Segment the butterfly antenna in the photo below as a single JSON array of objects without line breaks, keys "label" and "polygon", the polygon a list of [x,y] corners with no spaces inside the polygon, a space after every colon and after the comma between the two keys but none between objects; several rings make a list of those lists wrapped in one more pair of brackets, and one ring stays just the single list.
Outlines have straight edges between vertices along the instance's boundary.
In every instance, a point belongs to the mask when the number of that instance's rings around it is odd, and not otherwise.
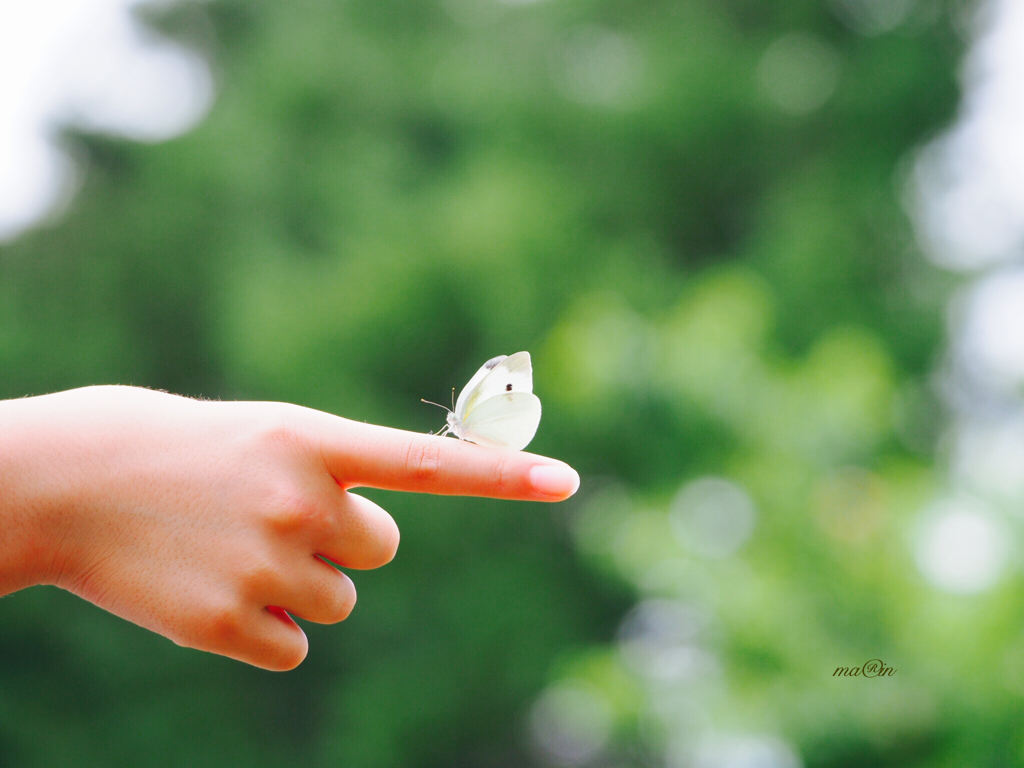
[{"label": "butterfly antenna", "polygon": [[455,388],[453,387],[451,392],[452,402],[452,406],[451,411],[454,412],[455,410],[455,401],[454,394]]},{"label": "butterfly antenna", "polygon": [[421,398],[421,402],[422,402],[440,407],[445,410],[447,411],[450,410],[446,407],[440,404],[438,404],[432,401],[428,401],[424,399]]}]

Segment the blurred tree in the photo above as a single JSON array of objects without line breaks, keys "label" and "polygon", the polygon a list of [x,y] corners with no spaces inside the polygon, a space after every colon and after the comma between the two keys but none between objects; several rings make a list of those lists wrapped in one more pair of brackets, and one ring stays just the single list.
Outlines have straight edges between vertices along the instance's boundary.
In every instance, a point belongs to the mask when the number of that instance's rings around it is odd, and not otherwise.
[{"label": "blurred tree", "polygon": [[[379,572],[356,575],[360,606],[342,627],[309,627],[311,656],[298,671],[280,677],[179,648],[54,590],[33,589],[3,601],[0,640],[0,766],[184,765],[519,766],[536,762],[730,765],[732,742],[707,741],[720,730],[772,734],[757,748],[781,766],[793,750],[810,766],[1008,764],[1024,754],[1012,724],[1019,705],[998,683],[999,661],[979,661],[969,689],[949,670],[963,652],[1016,642],[1017,589],[972,604],[938,604],[921,585],[901,544],[909,515],[936,486],[931,467],[935,422],[924,382],[935,361],[946,285],[919,257],[899,205],[900,164],[953,114],[958,40],[945,2],[908,3],[900,24],[864,26],[884,4],[856,0],[678,0],[652,3],[359,0],[282,3],[217,0],[147,9],[154,24],[211,55],[221,85],[214,113],[190,136],[152,147],[69,133],[84,183],[65,218],[0,249],[0,396],[13,397],[99,382],[129,383],[212,397],[286,400],[356,418],[424,432],[443,422],[419,397],[442,401],[491,355],[532,349],[545,418],[532,449],[567,459],[585,474],[580,501],[557,507],[370,493],[399,520],[404,540],[396,562]],[[831,680],[831,669],[878,657],[900,668],[893,680]],[[657,667],[674,648],[692,651],[694,678]],[[609,643],[635,598],[643,599],[621,628],[622,654]],[[593,707],[574,732],[571,708],[583,700]]]}]

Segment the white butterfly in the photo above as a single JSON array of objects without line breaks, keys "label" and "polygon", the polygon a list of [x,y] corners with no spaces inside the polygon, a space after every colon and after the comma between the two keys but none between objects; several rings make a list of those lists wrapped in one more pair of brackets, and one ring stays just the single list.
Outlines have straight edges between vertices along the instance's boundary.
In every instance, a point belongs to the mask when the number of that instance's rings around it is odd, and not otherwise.
[{"label": "white butterfly", "polygon": [[519,451],[527,446],[535,435],[541,416],[541,402],[532,392],[532,366],[529,352],[523,351],[509,356],[501,355],[488,360],[474,375],[460,393],[453,411],[448,411],[447,424],[439,434],[443,436],[451,433],[460,439],[491,447],[507,447]]}]

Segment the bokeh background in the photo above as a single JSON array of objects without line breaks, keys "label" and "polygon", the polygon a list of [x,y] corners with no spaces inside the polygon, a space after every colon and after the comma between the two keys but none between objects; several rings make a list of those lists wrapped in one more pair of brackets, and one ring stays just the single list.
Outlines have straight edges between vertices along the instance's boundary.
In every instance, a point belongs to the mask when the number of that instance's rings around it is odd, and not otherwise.
[{"label": "bokeh background", "polygon": [[[379,571],[355,574],[360,605],[339,627],[306,626],[311,653],[297,671],[277,675],[180,647],[53,588],[33,588],[0,600],[0,766],[227,766],[707,768],[1024,765],[1024,596],[1017,553],[1024,493],[1024,279],[1019,264],[1024,220],[1020,3],[943,0],[330,0],[139,3],[110,0],[4,1],[0,123],[0,397],[22,397],[95,383],[134,384],[211,398],[280,400],[421,433],[444,423],[420,397],[443,402],[490,356],[530,349],[545,417],[530,450],[568,460],[584,477],[579,496],[559,506],[367,492],[395,516],[404,534],[397,560]],[[834,677],[873,658],[897,670],[890,678]]]}]

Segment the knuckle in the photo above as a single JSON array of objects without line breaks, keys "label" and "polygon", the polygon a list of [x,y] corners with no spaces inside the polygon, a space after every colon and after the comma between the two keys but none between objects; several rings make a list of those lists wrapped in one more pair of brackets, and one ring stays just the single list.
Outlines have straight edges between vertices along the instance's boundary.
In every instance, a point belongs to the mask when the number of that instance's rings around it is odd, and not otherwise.
[{"label": "knuckle", "polygon": [[286,642],[279,643],[264,652],[260,661],[260,666],[272,671],[289,671],[299,666],[306,657],[308,650],[308,641],[300,634]]},{"label": "knuckle", "polygon": [[357,598],[355,590],[350,581],[346,580],[344,584],[339,588],[335,590],[333,603],[329,612],[328,623],[338,623],[348,618],[351,614],[355,606]]},{"label": "knuckle", "polygon": [[393,560],[397,552],[400,541],[400,532],[398,527],[394,520],[389,516],[383,532],[380,537],[381,543],[381,548],[379,554],[377,567],[385,565]]},{"label": "knuckle", "polygon": [[215,650],[231,649],[237,647],[242,641],[246,632],[248,623],[245,618],[241,605],[236,602],[229,601],[222,603],[217,603],[207,607],[206,618],[203,624],[206,642]]},{"label": "knuckle", "polygon": [[407,451],[405,468],[408,475],[418,480],[431,480],[439,474],[441,467],[442,454],[440,440],[415,440],[410,443]]},{"label": "knuckle", "polygon": [[280,581],[278,570],[269,556],[257,556],[241,568],[237,575],[237,582],[240,593],[247,598],[258,600],[260,596],[268,593],[274,585]]},{"label": "knuckle", "polygon": [[329,574],[320,573],[307,587],[307,593],[312,597],[311,614],[305,617],[318,623],[331,624],[338,623],[348,618],[354,607],[357,599],[355,586],[347,575],[337,570],[325,560],[324,563],[329,570]]},{"label": "knuckle", "polygon": [[[287,447],[292,447],[301,442],[300,432],[296,427],[294,420],[286,407],[275,407],[262,423],[257,431],[257,439],[268,445],[281,445]],[[283,406],[287,404],[279,404]]]},{"label": "knuckle", "polygon": [[296,489],[286,488],[275,494],[276,498],[272,502],[266,514],[268,522],[272,530],[280,534],[291,533],[307,530],[319,530],[325,525],[328,515],[322,505],[308,495]]},{"label": "knuckle", "polygon": [[298,406],[286,403],[267,404],[267,410],[254,428],[253,438],[258,446],[285,453],[304,455],[312,453],[316,447],[312,445],[301,410]]},{"label": "knuckle", "polygon": [[350,566],[362,569],[371,569],[380,567],[392,561],[397,552],[400,541],[400,531],[394,519],[385,510],[375,507],[372,514],[364,513],[350,520],[348,526],[348,545],[347,557],[342,557],[341,561]]}]

